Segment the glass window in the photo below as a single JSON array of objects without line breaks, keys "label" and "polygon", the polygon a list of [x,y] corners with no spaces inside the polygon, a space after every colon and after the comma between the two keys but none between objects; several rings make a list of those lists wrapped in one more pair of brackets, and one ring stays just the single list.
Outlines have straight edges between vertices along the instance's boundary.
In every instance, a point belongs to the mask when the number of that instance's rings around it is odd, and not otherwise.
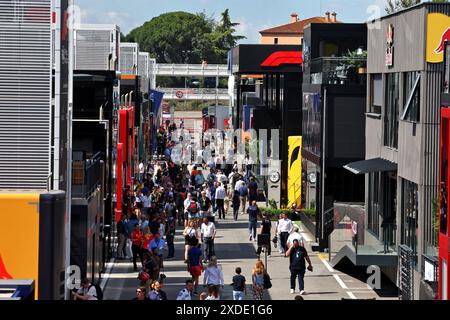
[{"label": "glass window", "polygon": [[382,102],[382,93],[383,95],[382,86],[382,75],[380,74],[372,74],[371,77],[370,85],[371,95],[370,113],[381,114]]},{"label": "glass window", "polygon": [[417,264],[417,240],[418,218],[418,185],[414,183],[404,179],[402,181],[402,225],[401,234],[402,244],[407,245],[413,252],[415,256],[415,260]]},{"label": "glass window", "polygon": [[391,73],[387,74],[386,81],[386,98],[384,120],[384,145],[393,148],[398,149],[398,138],[399,116],[399,73]]},{"label": "glass window", "polygon": [[408,72],[404,74],[404,84],[403,88],[404,96],[404,104],[402,119],[407,121],[418,122],[420,121],[420,72]]},{"label": "glass window", "polygon": [[318,156],[321,156],[321,136],[322,138],[321,125],[322,118],[321,109],[321,98],[320,94],[314,93],[303,93],[303,119],[302,123],[303,127],[303,149],[304,149]]},{"label": "glass window", "polygon": [[379,238],[380,230],[379,218],[380,216],[380,205],[381,201],[380,196],[380,172],[369,173],[369,189],[368,212],[368,229],[375,235]]}]

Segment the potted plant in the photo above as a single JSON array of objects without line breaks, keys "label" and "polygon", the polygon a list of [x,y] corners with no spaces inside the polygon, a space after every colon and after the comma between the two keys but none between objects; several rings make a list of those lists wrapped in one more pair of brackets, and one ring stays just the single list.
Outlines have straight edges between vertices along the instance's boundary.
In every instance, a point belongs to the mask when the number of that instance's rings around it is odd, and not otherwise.
[{"label": "potted plant", "polygon": [[367,50],[363,50],[361,48],[351,51],[349,50],[346,56],[344,56],[346,65],[353,68],[357,70],[358,74],[362,74],[366,73],[366,72]]}]

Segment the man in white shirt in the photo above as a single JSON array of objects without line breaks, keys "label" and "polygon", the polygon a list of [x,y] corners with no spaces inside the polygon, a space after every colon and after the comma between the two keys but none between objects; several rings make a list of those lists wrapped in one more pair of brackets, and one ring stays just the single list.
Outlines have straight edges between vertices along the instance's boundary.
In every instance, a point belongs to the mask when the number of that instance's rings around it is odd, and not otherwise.
[{"label": "man in white shirt", "polygon": [[303,238],[301,234],[299,232],[299,228],[296,224],[294,227],[294,232],[290,234],[287,240],[287,246],[288,248],[292,245],[294,240],[298,240],[299,244],[302,246],[304,246]]},{"label": "man in white shirt", "polygon": [[140,191],[138,191],[137,196],[142,204],[143,209],[142,212],[142,213],[147,214],[151,206],[150,191],[148,191],[146,195],[142,194],[142,192]]},{"label": "man in white shirt", "polygon": [[193,281],[190,279],[186,281],[186,287],[181,290],[178,295],[176,300],[192,300],[193,286]]},{"label": "man in white shirt", "polygon": [[217,209],[219,215],[219,219],[225,219],[224,198],[225,200],[226,195],[226,191],[222,184],[223,183],[218,182],[218,186],[216,190],[216,198],[215,196]]},{"label": "man in white shirt", "polygon": [[184,223],[186,228],[188,225],[189,218],[189,214],[188,210],[190,203],[192,199],[192,197],[191,193],[188,193],[185,200],[184,201]]},{"label": "man in white shirt", "polygon": [[294,230],[294,226],[291,220],[287,218],[287,216],[284,212],[281,219],[278,222],[277,232],[280,243],[280,249],[281,247],[285,253],[288,249],[287,244],[287,240],[289,236]]},{"label": "man in white shirt", "polygon": [[215,256],[214,247],[214,241],[216,234],[216,228],[214,223],[210,221],[208,217],[207,217],[202,221],[204,221],[202,225],[201,226],[201,237],[202,241],[205,245],[204,254],[205,259],[205,263],[211,259],[211,257]]}]

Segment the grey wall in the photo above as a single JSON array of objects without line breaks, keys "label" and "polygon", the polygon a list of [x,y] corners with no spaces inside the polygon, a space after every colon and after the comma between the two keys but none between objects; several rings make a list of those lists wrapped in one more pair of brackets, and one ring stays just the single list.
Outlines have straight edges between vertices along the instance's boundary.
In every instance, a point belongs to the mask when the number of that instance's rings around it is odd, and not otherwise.
[{"label": "grey wall", "polygon": [[[390,16],[374,24],[368,24],[368,58],[367,67],[368,73],[393,72],[417,70],[423,70],[425,66],[425,25],[426,21],[425,12],[425,7],[422,6],[415,9],[410,10],[402,14]],[[387,30],[390,23],[394,25],[394,55],[392,68],[386,67],[385,62],[387,43]]]}]

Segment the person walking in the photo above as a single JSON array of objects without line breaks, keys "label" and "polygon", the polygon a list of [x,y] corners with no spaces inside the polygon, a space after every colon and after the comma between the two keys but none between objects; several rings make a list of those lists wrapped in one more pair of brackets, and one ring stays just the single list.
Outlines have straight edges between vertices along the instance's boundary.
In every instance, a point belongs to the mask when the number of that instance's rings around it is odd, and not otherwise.
[{"label": "person walking", "polygon": [[188,226],[184,229],[183,234],[185,238],[185,261],[187,264],[188,260],[188,253],[190,249],[195,241],[196,239],[198,242],[198,233],[193,220],[189,221]]},{"label": "person walking", "polygon": [[201,191],[201,196],[199,200],[200,208],[200,213],[202,218],[208,217],[208,219],[212,222],[214,222],[214,218],[211,215],[211,200],[208,198],[205,190]]},{"label": "person walking", "polygon": [[216,191],[216,200],[217,210],[219,215],[219,219],[225,219],[224,198],[225,200],[226,195],[226,191],[222,184],[219,181]]},{"label": "person walking", "polygon": [[260,210],[257,205],[255,200],[252,204],[247,210],[247,212],[249,216],[249,222],[248,227],[250,236],[249,237],[249,241],[257,241],[256,233],[257,225],[257,221],[260,214]]},{"label": "person walking", "polygon": [[142,250],[141,251],[142,245],[143,235],[141,231],[140,226],[137,222],[135,225],[135,230],[132,231],[130,236],[132,243],[132,247],[133,261],[134,271],[138,271],[137,262],[137,257],[139,256],[141,264],[142,265],[143,265],[143,261]]},{"label": "person walking", "polygon": [[189,249],[188,256],[188,264],[189,268],[188,269],[192,277],[192,279],[194,283],[194,295],[198,295],[197,291],[199,283],[199,278],[201,274],[203,269],[202,258],[202,253],[200,248],[199,247],[199,243],[198,239],[195,239],[192,244],[191,248]]},{"label": "person walking", "polygon": [[243,300],[244,296],[248,294],[247,293],[246,281],[245,277],[241,275],[242,271],[240,267],[237,267],[235,270],[236,275],[232,277],[233,295],[233,300]]},{"label": "person walking", "polygon": [[193,288],[194,283],[193,282],[190,278],[189,280],[186,280],[186,286],[179,292],[176,300],[192,300]]},{"label": "person walking", "polygon": [[[268,214],[265,214],[263,219],[261,223],[260,234],[265,235],[270,239],[271,231],[272,224]],[[265,249],[266,251],[267,249],[267,256],[270,257],[271,255],[271,241],[269,241],[269,243]],[[262,247],[260,246],[259,245],[256,253],[259,259],[262,251]]]},{"label": "person walking", "polygon": [[119,260],[124,259],[127,257],[126,245],[127,237],[127,233],[125,223],[125,215],[121,214],[121,218],[117,223],[117,232],[118,238],[117,253],[117,257]]},{"label": "person walking", "polygon": [[202,225],[201,226],[201,239],[205,246],[204,262],[209,261],[215,254],[214,245],[214,241],[216,234],[216,228],[214,223],[208,220],[210,219],[206,218],[205,218]]},{"label": "person walking", "polygon": [[240,200],[239,192],[235,191],[233,191],[232,204],[233,209],[233,213],[234,221],[236,221],[238,220],[239,212],[239,208],[241,203]]},{"label": "person walking", "polygon": [[258,260],[255,265],[252,271],[253,296],[254,300],[263,300],[264,294],[264,279],[266,272],[265,267],[262,261]]},{"label": "person walking", "polygon": [[184,204],[184,222],[185,229],[188,225],[189,219],[189,211],[188,211],[190,203],[192,199],[192,197],[191,193],[188,193],[186,199],[185,199],[183,204]]},{"label": "person walking", "polygon": [[239,191],[238,189],[240,201],[241,213],[243,215],[245,213],[246,205],[248,194],[248,189],[246,183],[242,180],[241,180],[242,182],[239,187]]},{"label": "person walking", "polygon": [[169,216],[167,219],[165,231],[166,238],[168,250],[168,255],[166,259],[173,259],[175,254],[175,250],[174,241],[176,230],[176,220],[173,216]]},{"label": "person walking", "polygon": [[257,192],[258,186],[254,176],[250,177],[250,181],[248,187],[248,196],[249,204],[250,206],[252,202],[257,200]]},{"label": "person walking", "polygon": [[294,240],[298,240],[299,244],[302,246],[304,246],[304,243],[302,235],[299,232],[299,227],[296,225],[294,225],[294,232],[289,235],[287,241],[287,246],[288,248],[292,245]]},{"label": "person walking", "polygon": [[279,239],[280,250],[282,249],[284,253],[287,251],[287,240],[289,236],[294,230],[294,226],[291,220],[287,218],[287,214],[283,213],[280,220],[278,221],[277,232]]},{"label": "person walking", "polygon": [[292,246],[290,246],[285,255],[290,258],[290,265],[289,267],[291,275],[290,278],[291,294],[295,294],[295,281],[298,277],[299,291],[300,295],[305,294],[304,287],[304,277],[306,269],[305,259],[308,263],[308,270],[313,272],[311,261],[306,250],[303,246],[300,246],[298,239],[294,239]]},{"label": "person walking", "polygon": [[212,286],[217,287],[217,288],[220,293],[220,288],[223,288],[224,283],[223,272],[223,271],[220,265],[218,265],[217,259],[214,255],[210,260],[206,269],[204,273],[203,280],[203,285],[208,287],[208,289]]}]

